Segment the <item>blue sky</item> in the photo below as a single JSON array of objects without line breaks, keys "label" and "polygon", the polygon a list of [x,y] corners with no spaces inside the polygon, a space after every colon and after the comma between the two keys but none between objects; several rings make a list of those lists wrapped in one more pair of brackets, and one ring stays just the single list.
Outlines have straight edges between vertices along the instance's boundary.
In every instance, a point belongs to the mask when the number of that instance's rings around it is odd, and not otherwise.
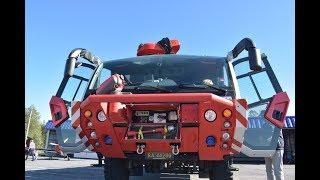
[{"label": "blue sky", "polygon": [[252,38],[256,44],[267,56],[284,91],[288,93],[291,100],[288,115],[294,115],[295,81],[295,22],[294,1],[285,0],[279,1],[273,0],[265,1],[247,0],[239,1],[172,1],[168,0],[156,1],[141,0],[137,1],[87,1],[70,0],[66,1],[60,0],[50,1],[26,0],[25,63],[26,72],[25,81],[25,106],[33,104],[40,110],[42,122],[51,119],[48,102],[56,92],[63,75],[65,60],[71,50],[78,47],[86,48],[104,60],[136,56],[137,45],[144,42],[155,42],[164,37],[179,39],[181,43],[180,54],[225,56],[242,38],[247,37]]}]

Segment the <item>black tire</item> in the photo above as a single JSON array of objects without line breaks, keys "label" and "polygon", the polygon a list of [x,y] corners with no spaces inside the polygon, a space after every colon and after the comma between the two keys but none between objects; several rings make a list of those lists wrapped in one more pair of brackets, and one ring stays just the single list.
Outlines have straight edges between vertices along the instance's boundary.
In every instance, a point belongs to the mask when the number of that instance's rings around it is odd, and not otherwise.
[{"label": "black tire", "polygon": [[233,174],[230,170],[228,166],[228,165],[227,161],[215,161],[214,163],[213,161],[211,168],[209,170],[209,179],[212,180],[233,180]]},{"label": "black tire", "polygon": [[129,173],[127,161],[126,159],[107,158],[105,158],[104,162],[104,172],[105,180],[129,180]]}]

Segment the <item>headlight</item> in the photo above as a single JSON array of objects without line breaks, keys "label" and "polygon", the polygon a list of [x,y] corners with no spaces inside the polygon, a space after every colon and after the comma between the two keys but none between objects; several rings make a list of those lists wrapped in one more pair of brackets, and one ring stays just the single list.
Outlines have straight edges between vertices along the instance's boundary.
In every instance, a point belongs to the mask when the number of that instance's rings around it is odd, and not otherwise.
[{"label": "headlight", "polygon": [[211,122],[215,120],[216,118],[216,114],[214,110],[207,110],[205,113],[205,118],[206,120]]},{"label": "headlight", "polygon": [[103,111],[100,111],[97,115],[98,120],[102,122],[106,120],[106,117]]},{"label": "headlight", "polygon": [[224,132],[222,136],[223,140],[227,141],[225,140],[228,140],[230,138],[230,134],[226,132],[225,133]]},{"label": "headlight", "polygon": [[93,123],[92,125],[92,122],[88,122],[87,125],[88,127],[92,127]]},{"label": "headlight", "polygon": [[229,128],[231,125],[229,121],[225,121],[224,124],[224,126],[225,128]]},{"label": "headlight", "polygon": [[213,136],[209,136],[206,138],[206,142],[207,146],[214,146],[216,142],[215,138]]},{"label": "headlight", "polygon": [[232,114],[231,110],[227,109],[226,108],[223,112],[223,116],[227,118],[229,118]]},{"label": "headlight", "polygon": [[227,143],[223,143],[222,147],[225,149],[229,148],[228,147],[228,144]]},{"label": "headlight", "polygon": [[92,138],[94,138],[95,140],[96,136],[96,133],[95,132],[91,132],[91,134],[90,134]]},{"label": "headlight", "polygon": [[87,112],[86,110],[84,114],[86,118],[88,118],[92,115],[91,111],[87,110]]},{"label": "headlight", "polygon": [[104,142],[107,144],[112,144],[112,137],[108,135],[107,134],[104,138]]}]

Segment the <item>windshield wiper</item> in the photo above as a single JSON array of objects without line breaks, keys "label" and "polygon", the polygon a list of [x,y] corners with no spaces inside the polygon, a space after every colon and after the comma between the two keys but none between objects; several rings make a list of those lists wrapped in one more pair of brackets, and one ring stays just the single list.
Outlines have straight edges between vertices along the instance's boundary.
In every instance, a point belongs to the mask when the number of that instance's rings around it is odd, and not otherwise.
[{"label": "windshield wiper", "polygon": [[151,89],[159,90],[163,92],[167,92],[172,93],[172,91],[168,89],[163,88],[155,86],[147,85],[138,85],[140,86],[135,86],[134,89],[136,90]]},{"label": "windshield wiper", "polygon": [[225,94],[230,90],[220,88],[213,85],[199,85],[193,84],[189,83],[191,84],[186,83],[182,83],[177,85],[179,86],[177,87],[182,88],[186,88],[201,89],[206,89],[208,88],[216,90],[221,92]]}]

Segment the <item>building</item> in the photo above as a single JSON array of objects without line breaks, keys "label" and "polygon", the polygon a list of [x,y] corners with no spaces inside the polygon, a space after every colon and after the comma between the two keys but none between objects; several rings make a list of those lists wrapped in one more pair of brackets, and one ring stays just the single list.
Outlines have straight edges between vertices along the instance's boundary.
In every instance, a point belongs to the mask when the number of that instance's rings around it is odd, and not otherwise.
[{"label": "building", "polygon": [[288,163],[294,163],[295,161],[295,116],[287,116],[286,118],[285,127],[283,130],[283,134],[285,142],[284,157],[284,161]]}]

